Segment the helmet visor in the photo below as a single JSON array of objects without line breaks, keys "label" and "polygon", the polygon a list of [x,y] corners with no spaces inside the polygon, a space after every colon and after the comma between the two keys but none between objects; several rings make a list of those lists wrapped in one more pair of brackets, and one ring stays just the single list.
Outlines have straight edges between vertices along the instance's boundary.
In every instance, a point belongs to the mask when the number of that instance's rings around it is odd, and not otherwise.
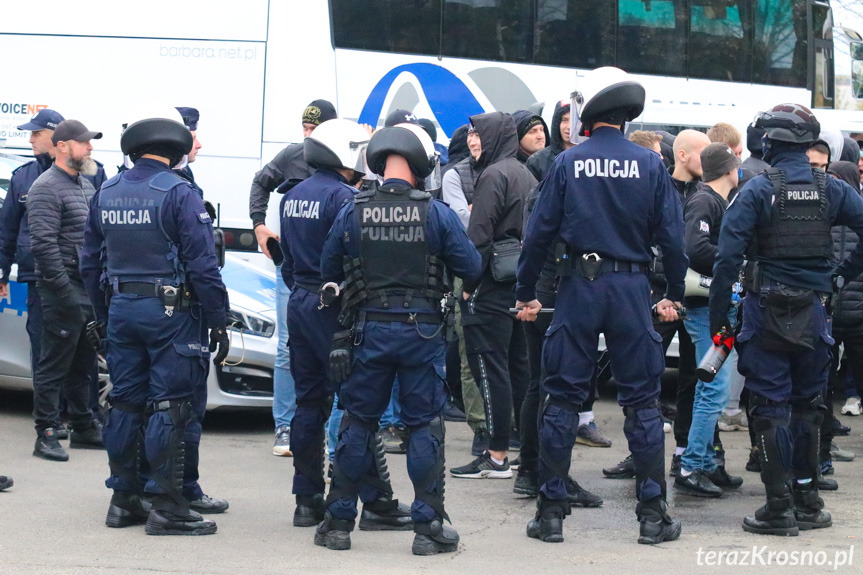
[{"label": "helmet visor", "polygon": [[427,191],[440,190],[442,187],[441,166],[440,159],[440,153],[435,150],[433,157],[429,158],[430,162],[434,161],[434,167],[429,175],[424,179],[424,190]]},{"label": "helmet visor", "polygon": [[571,92],[570,119],[570,143],[577,144],[583,141],[583,124],[580,116],[580,112],[584,104],[584,99],[582,93],[578,91]]}]

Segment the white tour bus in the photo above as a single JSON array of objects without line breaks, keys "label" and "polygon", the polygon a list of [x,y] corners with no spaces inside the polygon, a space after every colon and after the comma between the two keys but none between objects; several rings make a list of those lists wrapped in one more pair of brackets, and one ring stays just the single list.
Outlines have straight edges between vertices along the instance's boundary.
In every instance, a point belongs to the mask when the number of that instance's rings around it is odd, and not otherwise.
[{"label": "white tour bus", "polygon": [[[198,135],[204,146],[193,169],[207,199],[220,206],[220,224],[227,231],[230,249],[256,251],[248,213],[248,193],[253,174],[288,143],[301,141],[301,111],[314,98],[330,99],[343,117],[377,126],[394,108],[406,108],[437,123],[442,144],[472,114],[495,110],[511,111],[568,98],[587,69],[614,64],[634,74],[647,88],[648,104],[634,127],[675,130],[687,126],[706,127],[723,120],[744,128],[758,111],[787,100],[812,106],[821,121],[848,132],[863,132],[863,4],[858,0],[478,0],[306,0],[151,0],[144,9],[127,11],[111,0],[41,1],[38,15],[23,1],[5,6],[0,24],[0,50],[6,62],[0,94],[0,135],[11,153],[28,153],[27,135],[14,128],[43,107],[51,107],[106,135],[95,143],[94,157],[105,163],[109,176],[122,161],[119,149],[120,127],[146,105],[194,106],[202,112]],[[271,199],[268,223],[277,230],[277,198]]]}]

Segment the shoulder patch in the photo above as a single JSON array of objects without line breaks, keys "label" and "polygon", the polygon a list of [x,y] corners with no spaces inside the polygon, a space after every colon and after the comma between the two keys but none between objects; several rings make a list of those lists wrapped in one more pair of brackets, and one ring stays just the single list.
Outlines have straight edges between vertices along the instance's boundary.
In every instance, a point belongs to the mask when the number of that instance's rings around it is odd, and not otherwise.
[{"label": "shoulder patch", "polygon": [[202,223],[207,224],[205,223],[210,223],[212,221],[209,214],[206,212],[202,212],[197,214],[200,221]]},{"label": "shoulder patch", "polygon": [[710,231],[710,227],[708,223],[703,220],[700,220],[699,225],[700,232],[701,231],[705,233],[709,233]]}]

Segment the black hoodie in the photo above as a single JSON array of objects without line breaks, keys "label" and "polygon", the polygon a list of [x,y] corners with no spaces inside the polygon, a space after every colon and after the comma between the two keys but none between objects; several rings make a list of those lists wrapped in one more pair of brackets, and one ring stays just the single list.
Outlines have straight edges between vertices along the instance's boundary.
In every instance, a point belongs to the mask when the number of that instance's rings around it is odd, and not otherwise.
[{"label": "black hoodie", "polygon": [[555,106],[550,129],[550,144],[545,148],[535,153],[527,160],[526,164],[535,178],[541,182],[556,157],[564,150],[564,143],[561,137],[560,131],[560,127],[563,115],[570,111],[570,103],[558,101]]},{"label": "black hoodie", "polygon": [[[845,278],[845,285],[833,298],[833,323],[834,335],[843,335],[863,333],[863,275],[856,278]],[[832,228],[834,256],[837,264],[845,259],[851,253],[858,243],[859,239],[856,233],[846,226],[836,226]],[[838,161],[831,163],[828,169],[828,173],[847,183],[855,189],[859,190],[860,178],[858,166],[852,162]]]},{"label": "black hoodie", "polygon": [[[489,262],[494,241],[510,238],[522,239],[523,216],[526,199],[530,191],[537,182],[525,166],[516,159],[518,144],[516,125],[512,117],[502,112],[493,112],[470,117],[470,121],[480,137],[482,145],[482,153],[475,165],[477,176],[472,209],[467,234],[482,256],[483,276],[490,275]],[[482,279],[464,282],[464,291],[473,292]]]}]

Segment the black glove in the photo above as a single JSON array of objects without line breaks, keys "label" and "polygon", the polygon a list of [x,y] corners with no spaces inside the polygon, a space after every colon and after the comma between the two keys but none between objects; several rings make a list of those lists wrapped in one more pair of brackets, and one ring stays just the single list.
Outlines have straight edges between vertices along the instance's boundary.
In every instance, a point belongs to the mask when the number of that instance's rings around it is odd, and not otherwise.
[{"label": "black glove", "polygon": [[86,325],[86,338],[96,353],[101,353],[105,350],[105,346],[107,335],[106,325],[104,322],[92,321]]},{"label": "black glove", "polygon": [[230,346],[229,338],[225,327],[219,328],[211,328],[209,336],[210,340],[209,347],[210,353],[214,352],[218,347],[218,352],[213,356],[213,360],[216,365],[221,364],[225,359],[227,357]]},{"label": "black glove", "polygon": [[330,354],[330,379],[333,383],[340,384],[345,382],[348,378],[351,372],[352,362],[352,337],[351,330],[345,330],[336,333],[333,338],[333,342]]}]

